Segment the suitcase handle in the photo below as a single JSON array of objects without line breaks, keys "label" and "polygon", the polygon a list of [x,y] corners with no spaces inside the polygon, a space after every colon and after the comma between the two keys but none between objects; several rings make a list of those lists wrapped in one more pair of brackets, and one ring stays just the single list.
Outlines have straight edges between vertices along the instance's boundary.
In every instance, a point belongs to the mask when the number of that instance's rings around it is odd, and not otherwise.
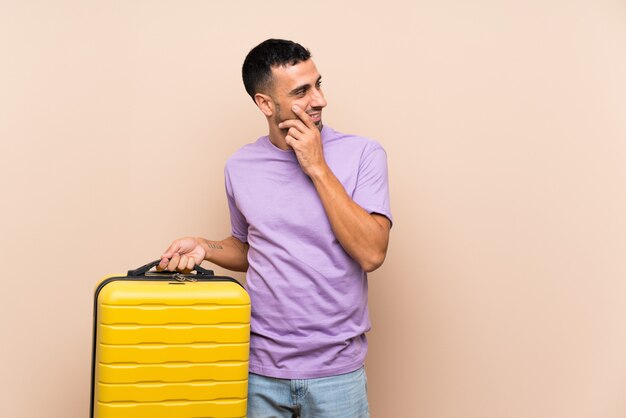
[{"label": "suitcase handle", "polygon": [[[156,266],[160,263],[161,259],[158,259],[133,270],[129,270],[127,274],[128,277],[132,277],[143,276],[151,269]],[[214,271],[206,269],[196,264],[193,270],[195,270],[198,276],[214,276]]]}]

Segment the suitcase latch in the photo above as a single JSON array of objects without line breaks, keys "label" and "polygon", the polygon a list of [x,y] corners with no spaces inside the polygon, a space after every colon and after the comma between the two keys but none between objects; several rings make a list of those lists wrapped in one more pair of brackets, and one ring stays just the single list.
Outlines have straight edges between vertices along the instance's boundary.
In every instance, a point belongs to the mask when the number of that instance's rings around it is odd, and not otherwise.
[{"label": "suitcase latch", "polygon": [[196,282],[197,280],[196,278],[192,277],[188,277],[180,273],[175,273],[172,277],[176,280],[180,282],[187,282],[185,281],[192,282]]}]

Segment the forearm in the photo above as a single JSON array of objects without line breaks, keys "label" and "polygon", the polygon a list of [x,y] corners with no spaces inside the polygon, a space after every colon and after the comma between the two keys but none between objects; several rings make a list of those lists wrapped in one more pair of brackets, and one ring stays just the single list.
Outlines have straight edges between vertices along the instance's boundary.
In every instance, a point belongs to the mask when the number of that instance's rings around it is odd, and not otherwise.
[{"label": "forearm", "polygon": [[383,216],[370,214],[352,200],[330,169],[326,168],[311,176],[314,185],[319,195],[331,225],[334,234],[344,249],[365,271],[370,272],[378,268],[383,263],[387,251],[390,225],[388,220]]},{"label": "forearm", "polygon": [[206,253],[205,260],[232,271],[246,272],[248,268],[247,254],[248,250],[248,244],[241,242],[236,237],[231,236],[221,241],[212,241],[202,238],[197,238],[204,249]]}]

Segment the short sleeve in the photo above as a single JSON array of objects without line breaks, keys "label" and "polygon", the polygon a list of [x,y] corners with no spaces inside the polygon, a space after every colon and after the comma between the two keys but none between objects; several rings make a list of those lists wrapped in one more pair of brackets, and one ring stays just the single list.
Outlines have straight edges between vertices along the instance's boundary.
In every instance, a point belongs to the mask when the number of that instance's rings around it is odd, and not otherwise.
[{"label": "short sleeve", "polygon": [[225,186],[228,204],[229,209],[232,235],[240,241],[244,243],[248,243],[248,223],[245,217],[241,212],[238,207],[235,199],[229,174],[227,168],[225,171]]},{"label": "short sleeve", "polygon": [[385,150],[378,143],[373,143],[373,145],[367,148],[364,152],[360,161],[359,170],[356,186],[353,195],[353,200],[368,212],[380,214],[388,218],[391,223],[393,222],[390,206],[388,178],[387,158]]}]

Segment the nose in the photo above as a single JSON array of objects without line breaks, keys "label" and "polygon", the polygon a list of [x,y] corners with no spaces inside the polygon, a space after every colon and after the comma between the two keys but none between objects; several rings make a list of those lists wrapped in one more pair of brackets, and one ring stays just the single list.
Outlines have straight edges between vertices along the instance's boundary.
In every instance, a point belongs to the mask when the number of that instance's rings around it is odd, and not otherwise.
[{"label": "nose", "polygon": [[321,108],[326,107],[327,103],[324,96],[322,91],[320,89],[317,88],[313,89],[312,88],[311,107],[317,108]]}]

